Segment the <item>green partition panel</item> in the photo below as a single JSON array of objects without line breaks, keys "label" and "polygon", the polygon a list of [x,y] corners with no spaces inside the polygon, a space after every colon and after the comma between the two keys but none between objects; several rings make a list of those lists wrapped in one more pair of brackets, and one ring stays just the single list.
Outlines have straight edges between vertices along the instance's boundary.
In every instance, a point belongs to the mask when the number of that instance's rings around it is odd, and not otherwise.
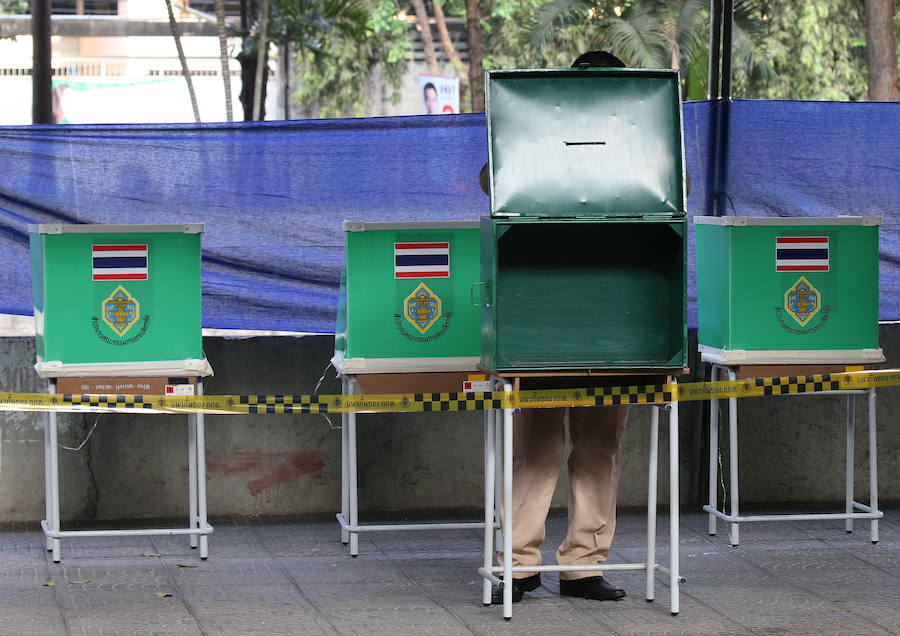
[{"label": "green partition panel", "polygon": [[63,369],[71,365],[115,364],[120,372],[133,363],[139,365],[159,361],[202,360],[201,293],[201,224],[168,226],[52,225],[32,226],[30,235],[38,362],[61,363]]},{"label": "green partition panel", "polygon": [[771,363],[810,362],[876,362],[884,359],[878,343],[878,240],[880,217],[792,218],[696,217],[696,241],[698,340],[705,359],[718,362]]},{"label": "green partition panel", "polygon": [[343,372],[352,373],[474,370],[479,354],[479,309],[473,303],[473,294],[481,291],[474,284],[479,281],[478,223],[466,221],[383,223],[346,222],[346,260],[339,301],[336,335],[336,363]]},{"label": "green partition panel", "polygon": [[531,370],[550,371],[585,369],[682,369],[687,364],[685,281],[685,220],[624,222],[616,219],[577,220],[517,219],[482,219],[482,275],[489,283],[490,306],[483,316],[482,365],[497,371]]}]

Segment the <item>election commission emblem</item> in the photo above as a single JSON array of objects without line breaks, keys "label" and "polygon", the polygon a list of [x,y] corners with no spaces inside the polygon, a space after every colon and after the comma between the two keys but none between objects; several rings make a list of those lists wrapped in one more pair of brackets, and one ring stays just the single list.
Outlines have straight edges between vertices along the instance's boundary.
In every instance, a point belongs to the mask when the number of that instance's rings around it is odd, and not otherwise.
[{"label": "election commission emblem", "polygon": [[786,310],[801,326],[805,326],[809,321],[821,308],[821,296],[819,291],[805,277],[801,277],[793,286],[786,291],[784,296],[785,300],[784,306]]},{"label": "election commission emblem", "polygon": [[424,334],[442,315],[441,300],[422,282],[404,301],[404,314],[407,320],[414,325],[419,332]]},{"label": "election commission emblem", "polygon": [[119,336],[123,336],[140,318],[140,306],[138,300],[120,285],[114,292],[101,303],[101,315],[104,322]]}]

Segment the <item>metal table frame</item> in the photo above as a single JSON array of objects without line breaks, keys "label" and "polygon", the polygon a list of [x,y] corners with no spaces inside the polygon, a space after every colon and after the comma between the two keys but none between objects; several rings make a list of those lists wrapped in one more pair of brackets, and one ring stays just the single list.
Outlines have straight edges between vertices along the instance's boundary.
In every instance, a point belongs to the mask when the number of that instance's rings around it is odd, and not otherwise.
[{"label": "metal table frame", "polygon": [[[189,524],[187,528],[154,529],[61,530],[60,505],[57,412],[49,411],[45,422],[44,433],[45,489],[46,519],[40,522],[46,541],[46,550],[52,553],[52,562],[59,564],[61,559],[61,539],[110,536],[190,535],[190,548],[200,548],[200,559],[206,560],[208,556],[208,543],[207,536],[213,532],[213,528],[207,521],[207,510],[204,414],[188,414]],[[198,379],[196,387],[199,396],[203,394],[202,380]],[[56,383],[51,379],[48,393],[56,393]]]},{"label": "metal table frame", "polygon": [[[544,565],[538,566],[513,566],[511,558],[505,558],[503,566],[494,566],[494,531],[484,531],[484,565],[477,571],[484,578],[482,603],[491,605],[491,584],[500,585],[503,591],[503,616],[507,621],[512,619],[512,585],[503,585],[503,581],[511,581],[513,573],[537,572],[642,570],[646,572],[646,601],[654,601],[655,572],[659,571],[669,574],[670,588],[670,610],[673,617],[679,613],[680,584],[685,581],[679,572],[679,485],[678,444],[678,402],[667,405],[652,405],[650,429],[650,451],[648,475],[647,557],[645,563],[611,564],[576,566]],[[490,528],[494,525],[496,500],[498,485],[497,474],[502,473],[504,518],[508,527],[512,528],[513,434],[513,409],[486,410],[484,435],[485,439],[485,521],[483,527]],[[656,563],[656,529],[658,432],[659,412],[662,407],[669,411],[669,461],[670,563],[668,568]],[[507,532],[501,527],[499,532],[502,536],[503,554],[512,554],[512,532]],[[495,390],[511,391],[513,387],[508,379],[494,376],[491,380]],[[497,423],[502,419],[502,426]]]},{"label": "metal table frame", "polygon": [[[709,433],[710,437],[709,468],[709,503],[702,508],[709,513],[709,536],[715,536],[717,518],[730,524],[731,545],[735,547],[739,545],[739,524],[748,522],[813,520],[818,521],[845,519],[845,532],[852,532],[854,519],[870,519],[870,538],[873,545],[878,543],[878,520],[884,516],[878,508],[877,477],[876,397],[875,388],[868,389],[828,391],[813,393],[783,394],[782,397],[821,395],[847,395],[845,458],[845,513],[776,514],[762,515],[741,515],[739,504],[737,398],[728,398],[729,412],[729,480],[730,514],[718,509],[717,495],[718,489],[718,455],[719,451],[718,428],[718,399],[710,400]],[[855,395],[867,395],[868,418],[869,505],[854,501],[855,408]],[[723,373],[732,381],[737,379],[736,367],[712,363],[711,380],[716,382]]]},{"label": "metal table frame", "polygon": [[[438,523],[434,522],[403,524],[398,523],[380,524],[362,524],[359,519],[358,477],[357,479],[358,454],[355,413],[343,413],[341,431],[341,511],[336,517],[341,527],[341,540],[344,545],[349,545],[350,555],[355,558],[359,553],[359,533],[364,532],[440,530],[462,530],[481,529],[485,527],[483,522]],[[341,375],[343,395],[354,395],[362,393],[355,375]]]}]

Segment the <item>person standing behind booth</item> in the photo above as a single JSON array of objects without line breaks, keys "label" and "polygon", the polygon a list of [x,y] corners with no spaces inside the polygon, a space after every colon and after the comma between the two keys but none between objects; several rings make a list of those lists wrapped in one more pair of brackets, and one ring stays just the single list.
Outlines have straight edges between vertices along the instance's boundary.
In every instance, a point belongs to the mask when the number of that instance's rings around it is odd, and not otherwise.
[{"label": "person standing behind booth", "polygon": [[[600,564],[607,560],[615,529],[620,446],[628,414],[628,406],[572,407],[522,410],[514,415],[513,452],[513,517],[515,521],[512,536],[513,566],[532,566],[541,564],[540,548],[545,538],[545,525],[564,456],[567,434],[573,448],[567,460],[569,477],[568,526],[566,538],[557,551],[557,562],[561,565],[597,565],[597,571],[560,572],[560,595],[598,600],[617,600],[625,597],[627,592],[604,579]],[[592,51],[580,55],[573,63],[572,68],[624,67],[620,60],[606,51]],[[512,597],[514,603],[522,600],[524,594],[541,586],[541,574],[514,576]],[[488,193],[487,166],[480,175],[482,188]],[[502,589],[494,589],[493,604],[502,604]],[[507,556],[501,553],[499,557],[501,564]]]}]

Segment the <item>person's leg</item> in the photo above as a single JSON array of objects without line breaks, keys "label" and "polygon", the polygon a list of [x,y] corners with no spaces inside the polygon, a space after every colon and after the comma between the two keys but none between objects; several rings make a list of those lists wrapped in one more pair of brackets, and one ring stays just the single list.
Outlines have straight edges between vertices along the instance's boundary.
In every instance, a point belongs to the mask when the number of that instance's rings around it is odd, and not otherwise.
[{"label": "person's leg", "polygon": [[[572,450],[568,460],[570,487],[568,510],[569,520],[567,536],[557,553],[558,563],[562,565],[592,565],[604,562],[607,558],[615,530],[617,489],[619,472],[619,450],[628,412],[628,406],[611,407],[571,408],[569,426]],[[561,580],[573,581],[590,577],[602,576],[602,570],[561,573]]]},{"label": "person's leg", "polygon": [[[545,523],[557,482],[565,447],[564,408],[546,409],[525,409],[514,415],[513,466],[513,537],[513,565],[541,565],[540,547],[545,537]],[[523,578],[531,575],[523,574],[514,578]],[[504,556],[502,552],[499,557],[502,564]]]}]

